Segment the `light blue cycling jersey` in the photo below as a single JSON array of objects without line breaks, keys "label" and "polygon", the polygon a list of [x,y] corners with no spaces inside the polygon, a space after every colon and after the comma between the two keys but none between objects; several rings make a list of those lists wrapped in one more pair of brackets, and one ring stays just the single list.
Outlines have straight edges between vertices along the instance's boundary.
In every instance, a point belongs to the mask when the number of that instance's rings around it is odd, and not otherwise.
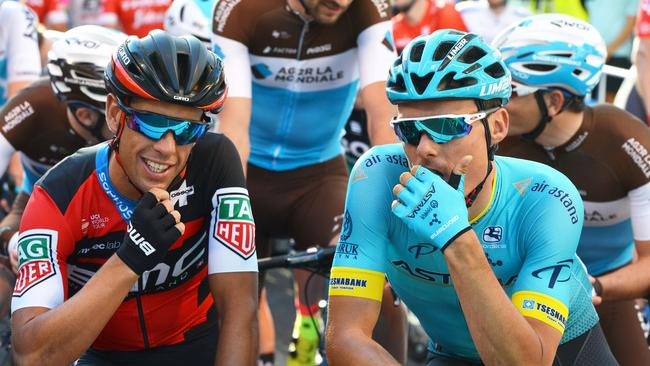
[{"label": "light blue cycling jersey", "polygon": [[390,11],[387,0],[355,0],[333,25],[306,20],[289,8],[285,0],[242,0],[219,2],[215,7],[213,30],[213,43],[216,53],[223,57],[229,88],[228,97],[250,98],[252,102],[252,113],[250,121],[250,164],[269,170],[283,171],[324,162],[342,154],[340,141],[344,125],[351,112],[358,90],[377,82],[385,82],[388,70],[395,57],[391,34]]},{"label": "light blue cycling jersey", "polygon": [[[482,245],[488,261],[504,290],[522,314],[542,321],[563,333],[561,344],[572,340],[597,324],[598,318],[591,301],[591,288],[584,267],[575,253],[583,222],[583,205],[577,190],[564,175],[545,165],[520,159],[497,157],[495,161],[496,173],[492,190],[489,206],[475,219],[470,222]],[[333,266],[330,282],[330,296],[355,296],[380,300],[384,276],[407,306],[418,318],[431,340],[430,348],[433,352],[471,360],[479,360],[479,355],[472,340],[443,254],[411,230],[391,212],[392,190],[401,173],[408,170],[408,163],[401,144],[374,147],[358,160],[352,172],[349,184],[344,223]]]}]

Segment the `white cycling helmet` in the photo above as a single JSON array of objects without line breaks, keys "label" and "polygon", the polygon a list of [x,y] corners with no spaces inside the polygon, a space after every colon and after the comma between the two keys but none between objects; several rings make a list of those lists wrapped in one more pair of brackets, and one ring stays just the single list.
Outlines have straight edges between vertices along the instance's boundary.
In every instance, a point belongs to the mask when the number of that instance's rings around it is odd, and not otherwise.
[{"label": "white cycling helmet", "polygon": [[526,18],[508,27],[493,40],[492,46],[500,50],[505,63],[511,72],[513,80],[513,93],[520,95],[528,94],[538,89],[559,88],[577,96],[586,96],[600,80],[607,55],[606,45],[601,35],[592,25],[570,16],[561,14],[542,14]]},{"label": "white cycling helmet", "polygon": [[69,30],[53,43],[48,55],[47,71],[50,77],[52,87],[55,93],[62,101],[71,102],[83,102],[104,114],[107,92],[104,81],[104,70],[110,62],[112,55],[120,44],[126,40],[127,35],[118,31],[94,25],[83,25]]},{"label": "white cycling helmet", "polygon": [[216,0],[174,0],[166,12],[164,20],[164,29],[172,35],[177,36],[192,35],[197,38],[209,48],[211,41],[211,13]]}]

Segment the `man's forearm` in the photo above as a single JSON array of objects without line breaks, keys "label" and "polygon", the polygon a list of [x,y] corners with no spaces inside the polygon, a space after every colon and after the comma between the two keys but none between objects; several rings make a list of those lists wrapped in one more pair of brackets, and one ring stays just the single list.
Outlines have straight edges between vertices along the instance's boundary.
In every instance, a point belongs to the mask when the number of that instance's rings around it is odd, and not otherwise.
[{"label": "man's forearm", "polygon": [[18,231],[21,219],[25,208],[29,199],[29,195],[22,191],[16,196],[10,211],[0,222],[0,227],[4,227],[9,228],[0,234],[0,241],[2,244],[2,249],[6,252],[7,248],[7,244],[9,240],[14,233]]},{"label": "man's forearm", "polygon": [[365,87],[361,93],[366,111],[367,117],[368,134],[372,146],[393,143],[398,141],[396,136],[390,125],[391,118],[396,115],[396,109],[388,100],[386,95],[384,82],[376,82]]},{"label": "man's forearm", "polygon": [[628,300],[640,298],[647,296],[650,292],[650,271],[647,269],[650,268],[650,257],[642,257],[637,261],[615,271],[596,278],[601,282],[602,290],[601,296],[603,301],[614,300]]},{"label": "man's forearm", "polygon": [[[643,101],[646,112],[650,111],[650,39],[640,39],[636,61],[637,71],[637,79],[638,77],[637,85]],[[645,122],[647,123],[647,118]]]},{"label": "man's forearm", "polygon": [[526,320],[517,310],[501,287],[490,266],[479,242],[474,232],[470,230],[455,240],[444,252],[452,280],[455,288],[472,337],[483,362],[487,365],[498,364],[507,364],[511,365],[520,364],[535,365],[541,363],[543,354],[541,344],[535,331]]},{"label": "man's forearm", "polygon": [[22,309],[15,312],[12,321],[13,336],[12,343],[16,360],[18,364],[34,365],[39,364],[70,364],[86,351],[91,345],[122,302],[137,279],[137,275],[126,266],[117,255],[113,255],[77,294],[55,308],[40,314],[31,319],[26,319],[23,311],[28,309]]},{"label": "man's forearm", "polygon": [[380,345],[369,336],[364,334],[359,330],[357,334],[349,331],[344,334],[335,334],[336,330],[331,329],[328,325],[328,333],[326,339],[326,352],[328,363],[333,366],[344,365],[366,366],[383,365],[399,365],[399,363]]},{"label": "man's forearm", "polygon": [[229,365],[238,366],[255,365],[258,352],[258,342],[259,338],[258,333],[257,309],[255,309],[255,314],[243,319],[239,316],[238,320],[233,313],[231,317],[225,316],[221,316],[222,321],[219,333],[219,339],[217,349],[217,355],[215,365]]}]

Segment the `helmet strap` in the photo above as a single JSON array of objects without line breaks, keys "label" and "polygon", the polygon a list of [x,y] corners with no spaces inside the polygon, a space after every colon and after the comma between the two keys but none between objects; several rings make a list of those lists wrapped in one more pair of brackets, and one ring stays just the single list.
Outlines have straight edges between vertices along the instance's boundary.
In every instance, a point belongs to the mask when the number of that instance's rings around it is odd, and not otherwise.
[{"label": "helmet strap", "polygon": [[540,112],[541,116],[539,121],[537,125],[531,132],[521,135],[521,139],[528,141],[532,141],[541,135],[547,124],[551,122],[553,118],[549,116],[547,107],[544,98],[544,90],[538,90],[534,92],[534,96]]},{"label": "helmet strap", "polygon": [[[106,121],[104,114],[97,112],[99,115],[98,119],[93,126],[88,126],[84,123],[80,121],[76,114],[76,111],[71,111],[71,113],[74,117],[78,124],[92,136],[96,138],[99,141],[104,141],[105,139],[102,133],[102,129]],[[92,144],[95,142],[87,141],[88,144]]]},{"label": "helmet strap", "polygon": [[[486,174],[483,179],[465,198],[467,208],[471,207],[482,190],[484,185],[492,170],[492,162],[494,159],[494,155],[496,151],[498,146],[491,144],[491,135],[489,125],[486,117],[481,120],[484,127],[485,136],[488,155],[488,159],[487,170]],[[476,103],[479,111],[485,110],[484,102],[481,100],[477,100]],[[453,172],[451,180],[455,179],[453,178],[459,179],[458,175],[455,178]],[[457,188],[458,183],[454,184]]]}]

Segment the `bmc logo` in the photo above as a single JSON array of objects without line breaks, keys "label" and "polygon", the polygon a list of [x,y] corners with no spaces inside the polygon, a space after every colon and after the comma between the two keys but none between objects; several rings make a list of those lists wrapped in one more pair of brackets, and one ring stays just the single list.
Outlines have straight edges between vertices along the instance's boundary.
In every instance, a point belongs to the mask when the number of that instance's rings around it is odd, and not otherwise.
[{"label": "bmc logo", "polygon": [[129,223],[127,230],[129,237],[133,242],[138,247],[143,251],[145,255],[149,256],[151,254],[157,250],[147,241],[142,236],[142,235],[135,230],[130,222]]}]

